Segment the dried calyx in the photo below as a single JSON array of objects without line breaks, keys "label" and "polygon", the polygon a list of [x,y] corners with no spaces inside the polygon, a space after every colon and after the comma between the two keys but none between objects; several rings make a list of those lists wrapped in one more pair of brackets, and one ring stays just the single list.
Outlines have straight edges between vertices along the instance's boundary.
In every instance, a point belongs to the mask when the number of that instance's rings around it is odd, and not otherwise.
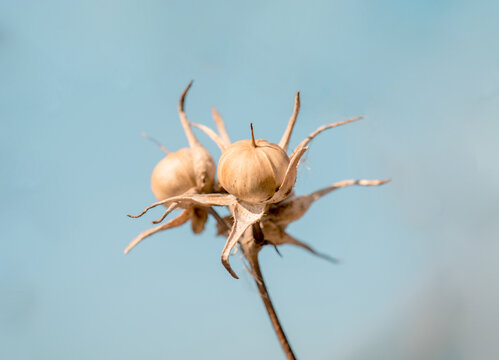
[{"label": "dried calyx", "polygon": [[[164,147],[158,143],[166,155],[154,168],[151,178],[151,185],[152,191],[157,200],[161,201],[178,195],[189,194],[212,193],[214,189],[215,179],[215,164],[210,154],[199,142],[193,133],[185,114],[184,107],[185,96],[192,84],[192,80],[180,97],[178,109],[181,123],[189,143],[189,147],[181,149],[175,152],[170,152]],[[170,212],[178,208],[183,209],[179,216],[162,225],[148,230],[138,235],[125,249],[126,254],[140,242],[146,238],[158,232],[181,225],[190,220],[193,233],[199,233],[203,231],[209,213],[216,215],[210,207],[198,206],[191,204],[169,203],[166,210],[160,219],[153,221],[154,224],[162,222]],[[128,215],[133,218],[142,216],[145,212],[135,216]]]},{"label": "dried calyx", "polygon": [[[281,211],[280,202],[286,209],[303,208],[301,200],[293,200],[292,191],[296,180],[298,163],[310,143],[317,135],[326,130],[361,119],[357,117],[343,121],[333,123],[320,127],[301,142],[289,156],[286,153],[300,107],[299,93],[296,94],[294,110],[279,144],[275,144],[262,140],[254,140],[254,136],[248,140],[244,140],[231,144],[220,116],[214,111],[218,134],[204,125],[190,123],[199,128],[215,141],[223,152],[218,165],[218,173],[220,184],[227,193],[221,192],[208,194],[196,193],[186,193],[160,201],[148,207],[145,211],[159,205],[181,204],[183,206],[193,205],[200,206],[225,206],[229,208],[232,218],[230,227],[227,220],[217,219],[219,227],[231,229],[225,232],[228,237],[221,256],[222,263],[233,277],[238,278],[229,263],[229,255],[243,235],[253,224],[258,224],[264,230],[264,235],[274,239],[271,243],[277,245],[291,243],[310,250],[309,246],[300,242],[285,233],[285,226],[299,216],[293,211],[283,211],[282,215],[278,215]],[[357,184],[378,185],[387,181],[375,181],[363,180]]]},{"label": "dried calyx", "polygon": [[[178,217],[156,228],[147,231],[138,236],[128,247],[126,252],[142,239],[156,232],[182,224],[191,218],[194,232],[203,228],[206,220],[206,212],[211,212],[217,221],[218,234],[227,237],[221,258],[223,264],[232,276],[237,278],[228,261],[230,253],[237,243],[241,244],[242,251],[249,264],[248,270],[252,274],[282,347],[288,359],[294,359],[295,357],[278,319],[267,291],[258,260],[258,254],[265,245],[271,245],[277,250],[278,246],[285,244],[298,246],[314,254],[337,264],[337,259],[316,251],[309,245],[295,238],[286,231],[288,225],[301,218],[315,201],[337,189],[352,185],[369,186],[382,185],[390,180],[345,180],[306,195],[296,196],[292,190],[296,180],[298,164],[308,145],[317,135],[326,130],[361,119],[357,117],[319,127],[300,143],[290,155],[286,153],[300,107],[299,91],[296,95],[294,110],[279,144],[275,144],[261,139],[255,140],[251,124],[251,139],[238,141],[232,144],[222,119],[218,112],[213,108],[213,116],[218,132],[214,131],[205,125],[188,122],[183,111],[183,102],[190,83],[180,99],[179,111],[182,125],[189,141],[190,147],[168,155],[158,164],[153,173],[152,184],[153,191],[158,201],[144,210],[139,216],[156,206],[165,205],[168,209],[157,222],[161,222],[174,209],[181,206],[184,210]],[[218,176],[221,187],[214,181],[215,165],[205,148],[201,146],[190,129],[190,125],[201,129],[218,145],[222,152],[218,165]],[[232,215],[221,219],[211,206],[226,206]],[[195,222],[203,226],[194,226]]]}]

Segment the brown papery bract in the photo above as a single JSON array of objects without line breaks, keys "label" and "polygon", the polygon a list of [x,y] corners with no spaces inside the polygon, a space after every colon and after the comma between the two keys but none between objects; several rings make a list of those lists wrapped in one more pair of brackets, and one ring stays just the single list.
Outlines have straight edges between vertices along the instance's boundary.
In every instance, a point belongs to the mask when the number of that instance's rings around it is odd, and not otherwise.
[{"label": "brown papery bract", "polygon": [[[210,193],[214,191],[215,179],[215,164],[210,154],[198,141],[191,129],[184,110],[185,97],[192,84],[192,80],[181,95],[178,109],[181,123],[190,146],[189,148],[183,148],[175,152],[170,152],[153,138],[149,138],[159,145],[166,155],[154,168],[151,178],[151,187],[154,195],[158,201],[185,194]],[[193,232],[197,234],[203,231],[207,218],[208,213],[215,213],[211,208],[199,207],[190,204],[169,203],[167,209],[159,219],[152,222],[155,224],[160,223],[176,208],[182,208],[187,209],[177,217],[175,221],[171,221],[164,225],[145,231],[137,236],[124,251],[127,253],[142,240],[158,232],[181,225],[190,219]],[[141,217],[147,209],[140,214],[132,217]]]}]

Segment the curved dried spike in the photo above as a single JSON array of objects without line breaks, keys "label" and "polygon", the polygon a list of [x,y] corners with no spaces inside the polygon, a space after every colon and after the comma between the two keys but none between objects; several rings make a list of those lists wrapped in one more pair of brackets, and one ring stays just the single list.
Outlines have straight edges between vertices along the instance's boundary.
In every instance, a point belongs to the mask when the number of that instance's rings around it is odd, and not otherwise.
[{"label": "curved dried spike", "polygon": [[390,179],[380,180],[358,180],[352,179],[350,180],[345,180],[337,182],[330,186],[316,191],[310,194],[293,197],[279,204],[279,212],[276,216],[272,216],[273,221],[283,225],[288,224],[301,218],[309,209],[313,202],[335,190],[345,187],[354,185],[365,186],[378,186],[386,183],[390,181]]},{"label": "curved dried spike", "polygon": [[185,113],[184,110],[184,105],[185,97],[193,82],[193,80],[191,80],[188,85],[183,92],[180,98],[178,108],[181,123],[189,143],[190,147],[193,147],[201,145],[200,144],[191,129]]},{"label": "curved dried spike", "polygon": [[301,92],[297,91],[295,98],[294,108],[293,113],[289,121],[286,129],[279,143],[279,146],[286,152],[289,145],[290,138],[300,109],[300,93]]},{"label": "curved dried spike", "polygon": [[302,147],[299,149],[295,150],[291,158],[282,184],[278,191],[273,195],[271,199],[266,201],[266,203],[275,203],[279,202],[283,200],[291,194],[294,185],[296,181],[297,172],[297,168],[299,161],[305,152],[309,147]]},{"label": "curved dried spike", "polygon": [[219,133],[226,146],[226,147],[230,145],[231,141],[225,126],[224,120],[214,106],[213,108],[212,106],[212,115]]},{"label": "curved dried spike", "polygon": [[340,188],[354,185],[365,186],[377,186],[382,185],[392,180],[391,179],[377,180],[365,180],[363,179],[359,180],[353,179],[348,180],[344,180],[336,183],[330,186],[316,191],[308,195],[308,196],[312,198],[312,201],[315,201],[321,197],[331,192]]},{"label": "curved dried spike", "polygon": [[358,116],[350,119],[337,122],[326,125],[324,125],[320,127],[313,132],[298,145],[294,151],[293,154],[301,147],[305,146],[319,134],[324,131],[328,129],[332,128],[352,122],[359,120],[363,118],[362,116]]},{"label": "curved dried spike", "polygon": [[195,204],[203,206],[228,206],[232,205],[236,202],[236,198],[232,195],[228,194],[193,194],[189,193],[190,190],[182,195],[173,197],[160,201],[154,203],[149,206],[145,209],[138,215],[126,215],[133,218],[141,217],[144,214],[149,210],[160,205],[169,204],[169,203],[178,202],[179,206],[183,204]]},{"label": "curved dried spike", "polygon": [[124,252],[126,254],[130,251],[139,243],[146,238],[156,233],[164,230],[182,225],[189,220],[190,216],[190,210],[184,210],[179,216],[162,225],[145,231],[140,234],[134,239],[130,243],[125,249]]},{"label": "curved dried spike", "polygon": [[318,252],[310,246],[307,244],[296,239],[290,235],[286,233],[284,233],[282,237],[282,241],[277,245],[288,244],[295,245],[300,247],[308,251],[314,255],[322,258],[332,263],[337,264],[341,263],[342,261],[341,260],[326,254]]},{"label": "curved dried spike", "polygon": [[252,204],[241,201],[235,204],[233,211],[234,223],[225,245],[222,251],[221,259],[222,263],[227,270],[234,278],[239,279],[231,267],[228,259],[232,249],[234,247],[248,227],[260,220],[264,213],[266,206],[265,204]]},{"label": "curved dried spike", "polygon": [[143,133],[142,131],[141,136],[151,141],[157,145],[166,155],[170,154],[171,152],[167,150],[165,146],[162,145],[159,141],[152,137],[151,137],[144,132]]},{"label": "curved dried spike", "polygon": [[202,124],[201,124],[190,122],[190,125],[194,126],[202,131],[212,139],[220,149],[223,152],[225,150],[226,146],[224,142],[221,137],[217,134],[210,128]]},{"label": "curved dried spike", "polygon": [[172,203],[163,214],[160,219],[151,222],[154,224],[157,224],[162,222],[171,212],[177,208],[179,204],[177,203]]},{"label": "curved dried spike", "polygon": [[[138,218],[142,216],[149,210],[159,205],[160,205],[161,201],[159,202],[154,203],[146,208],[140,213],[137,215],[135,215],[127,214],[128,217],[133,218]],[[194,187],[184,193],[183,195],[194,193],[196,192],[196,188]],[[166,199],[162,201],[169,200],[170,199]],[[177,205],[178,207],[178,204]]]}]

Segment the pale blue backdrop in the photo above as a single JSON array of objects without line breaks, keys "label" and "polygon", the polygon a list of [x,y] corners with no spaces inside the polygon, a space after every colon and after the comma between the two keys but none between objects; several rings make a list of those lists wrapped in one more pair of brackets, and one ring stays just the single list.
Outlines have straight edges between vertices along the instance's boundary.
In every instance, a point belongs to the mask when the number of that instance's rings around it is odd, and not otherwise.
[{"label": "pale blue backdrop", "polygon": [[[499,3],[495,1],[214,1],[0,1],[0,159],[1,163],[0,310],[0,359],[280,359],[283,355],[255,287],[237,255],[231,261],[241,280],[232,279],[218,260],[225,240],[216,237],[212,220],[203,234],[195,237],[186,226],[150,238],[125,257],[122,250],[134,236],[149,226],[160,210],[138,221],[125,217],[154,201],[149,185],[150,172],[163,153],[139,135],[144,130],[173,151],[187,145],[176,112],[179,95],[191,78],[196,80],[185,105],[190,119],[211,125],[210,107],[215,105],[223,115],[233,140],[249,137],[249,122],[253,122],[258,137],[278,142],[291,113],[295,90],[302,90],[302,108],[291,146],[322,124],[362,114],[365,120],[321,134],[312,144],[299,173],[296,191],[303,194],[347,178],[393,178],[391,183],[379,188],[351,188],[340,190],[316,203],[306,217],[289,228],[291,233],[320,250],[344,259],[344,264],[335,266],[295,248],[282,247],[282,259],[270,248],[262,253],[262,264],[273,299],[295,352],[301,359],[388,360],[481,360],[499,358],[499,295],[498,280],[499,191],[498,148],[499,126]],[[198,136],[218,159],[219,151],[205,135]]]}]

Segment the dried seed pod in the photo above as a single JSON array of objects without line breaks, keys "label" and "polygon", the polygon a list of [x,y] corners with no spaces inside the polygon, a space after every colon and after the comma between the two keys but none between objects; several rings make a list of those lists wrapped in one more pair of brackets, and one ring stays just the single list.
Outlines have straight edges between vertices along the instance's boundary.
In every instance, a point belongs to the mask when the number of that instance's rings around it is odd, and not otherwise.
[{"label": "dried seed pod", "polygon": [[[194,167],[193,150],[190,148],[183,148],[176,152],[169,154],[160,161],[155,167],[152,173],[151,180],[151,187],[155,197],[159,201],[164,199],[182,194],[192,188],[197,187],[196,178],[196,173]],[[209,167],[210,172],[208,177],[213,186],[214,172],[215,167],[212,160],[212,166]]]},{"label": "dried seed pod", "polygon": [[253,203],[260,203],[269,200],[278,191],[282,184],[289,164],[289,158],[283,149],[276,144],[260,139],[255,141],[253,137],[251,140],[242,140],[232,144],[223,152],[218,164],[218,171],[217,171],[219,182],[226,191],[242,200]]},{"label": "dried seed pod", "polygon": [[[154,168],[151,178],[151,187],[155,197],[159,201],[185,194],[191,194],[210,193],[214,191],[215,179],[215,164],[210,154],[199,142],[192,131],[184,111],[184,105],[185,97],[192,84],[192,80],[181,95],[178,108],[181,123],[189,143],[190,147],[181,149],[173,153],[169,152],[153,138],[149,138],[159,145],[162,150],[167,154]],[[179,226],[190,220],[193,232],[197,234],[203,231],[209,213],[215,214],[213,209],[205,207],[198,207],[192,204],[170,203],[160,219],[153,221],[154,225],[160,223],[173,211],[178,208],[184,209],[178,217],[162,225],[139,234],[125,249],[126,254],[140,242],[151,235],[164,230]],[[151,206],[138,215],[127,215],[134,218],[142,216]]]}]

